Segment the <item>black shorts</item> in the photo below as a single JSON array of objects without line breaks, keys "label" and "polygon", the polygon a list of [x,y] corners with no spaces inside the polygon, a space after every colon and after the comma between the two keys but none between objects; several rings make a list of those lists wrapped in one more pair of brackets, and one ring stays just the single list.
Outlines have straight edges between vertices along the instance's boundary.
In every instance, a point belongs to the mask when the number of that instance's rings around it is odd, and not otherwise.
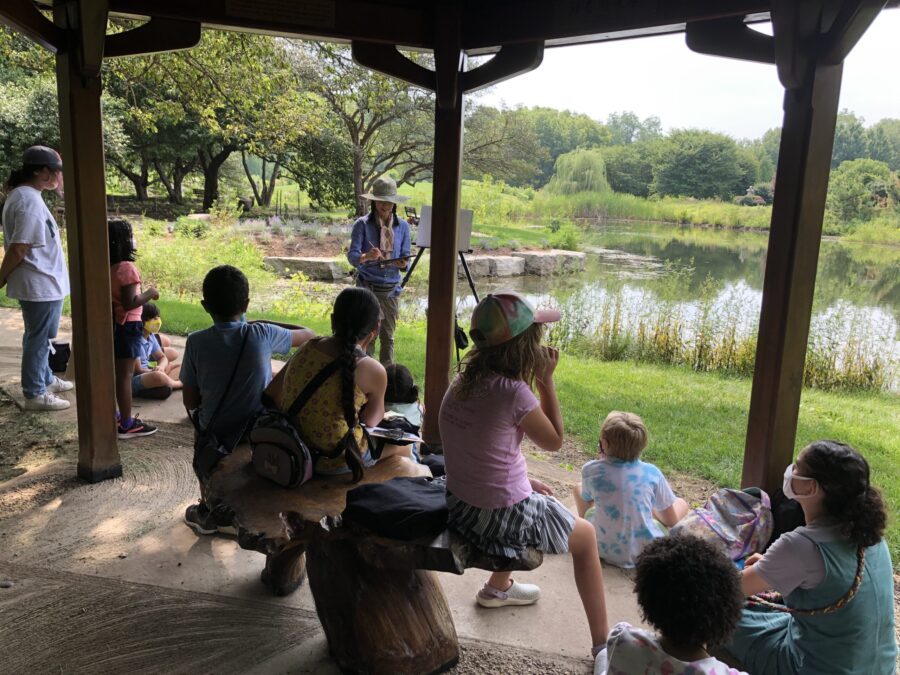
[{"label": "black shorts", "polygon": [[141,354],[141,343],[143,335],[143,322],[139,321],[130,321],[123,324],[114,323],[114,354],[116,359],[138,358]]}]

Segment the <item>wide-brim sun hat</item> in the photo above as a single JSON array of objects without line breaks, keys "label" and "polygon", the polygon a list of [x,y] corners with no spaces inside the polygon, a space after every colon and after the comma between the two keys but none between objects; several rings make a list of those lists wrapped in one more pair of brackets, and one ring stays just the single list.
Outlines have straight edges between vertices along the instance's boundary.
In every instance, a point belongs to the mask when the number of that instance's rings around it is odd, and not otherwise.
[{"label": "wide-brim sun hat", "polygon": [[532,325],[556,322],[561,316],[559,310],[547,308],[537,309],[521,295],[512,291],[501,291],[487,296],[480,301],[473,312],[469,334],[474,344],[480,348],[492,347],[503,343],[523,333]]},{"label": "wide-brim sun hat", "polygon": [[28,148],[23,152],[22,162],[24,166],[36,166],[43,167],[45,166],[54,171],[61,171],[63,167],[61,157],[57,151],[46,146],[36,145]]},{"label": "wide-brim sun hat", "polygon": [[399,204],[408,201],[410,197],[397,194],[397,184],[391,177],[380,177],[374,181],[372,188],[372,192],[359,195],[362,198],[377,201],[390,202],[395,204]]}]

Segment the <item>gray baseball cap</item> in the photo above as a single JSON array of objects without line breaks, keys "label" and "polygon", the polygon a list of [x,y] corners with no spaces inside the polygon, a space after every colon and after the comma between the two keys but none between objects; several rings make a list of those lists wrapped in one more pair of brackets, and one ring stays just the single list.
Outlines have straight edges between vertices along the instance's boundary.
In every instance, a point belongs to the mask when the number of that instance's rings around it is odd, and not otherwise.
[{"label": "gray baseball cap", "polygon": [[61,157],[58,152],[49,147],[37,145],[26,149],[23,154],[23,165],[41,166],[45,166],[55,171],[59,171],[63,169]]}]

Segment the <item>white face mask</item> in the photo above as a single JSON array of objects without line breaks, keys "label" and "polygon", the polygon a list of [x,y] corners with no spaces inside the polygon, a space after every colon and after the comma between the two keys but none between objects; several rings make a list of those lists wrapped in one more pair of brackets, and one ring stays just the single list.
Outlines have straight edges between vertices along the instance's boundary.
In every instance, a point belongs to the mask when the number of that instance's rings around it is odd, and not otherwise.
[{"label": "white face mask", "polygon": [[812,477],[799,476],[794,473],[794,464],[790,464],[786,469],[784,473],[783,484],[783,492],[788,499],[801,500],[815,496],[818,491],[818,485],[816,484],[815,488],[811,493],[803,495],[797,495],[792,488],[792,480],[809,481],[816,481]]}]

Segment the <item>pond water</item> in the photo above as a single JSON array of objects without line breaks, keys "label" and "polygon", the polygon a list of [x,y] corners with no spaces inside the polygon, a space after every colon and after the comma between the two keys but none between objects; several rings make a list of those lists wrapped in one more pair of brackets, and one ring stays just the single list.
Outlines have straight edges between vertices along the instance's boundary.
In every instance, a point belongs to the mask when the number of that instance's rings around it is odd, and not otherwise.
[{"label": "pond water", "polygon": [[[520,277],[501,279],[476,279],[476,288],[480,295],[502,288],[510,288],[526,294],[534,303],[558,306],[575,331],[598,331],[602,316],[616,306],[623,326],[636,326],[642,317],[652,323],[661,316],[678,320],[689,337],[701,330],[732,330],[740,337],[755,333],[758,326],[768,233],[689,228],[651,223],[626,223],[588,222],[582,249],[588,254],[584,274],[548,278]],[[878,356],[896,362],[900,354],[900,248],[850,243],[826,238],[820,250],[811,332],[812,343],[838,351],[850,341],[868,357]],[[467,320],[475,301],[464,279],[457,286],[459,318]],[[404,300],[409,310],[424,307],[424,274]]]}]

